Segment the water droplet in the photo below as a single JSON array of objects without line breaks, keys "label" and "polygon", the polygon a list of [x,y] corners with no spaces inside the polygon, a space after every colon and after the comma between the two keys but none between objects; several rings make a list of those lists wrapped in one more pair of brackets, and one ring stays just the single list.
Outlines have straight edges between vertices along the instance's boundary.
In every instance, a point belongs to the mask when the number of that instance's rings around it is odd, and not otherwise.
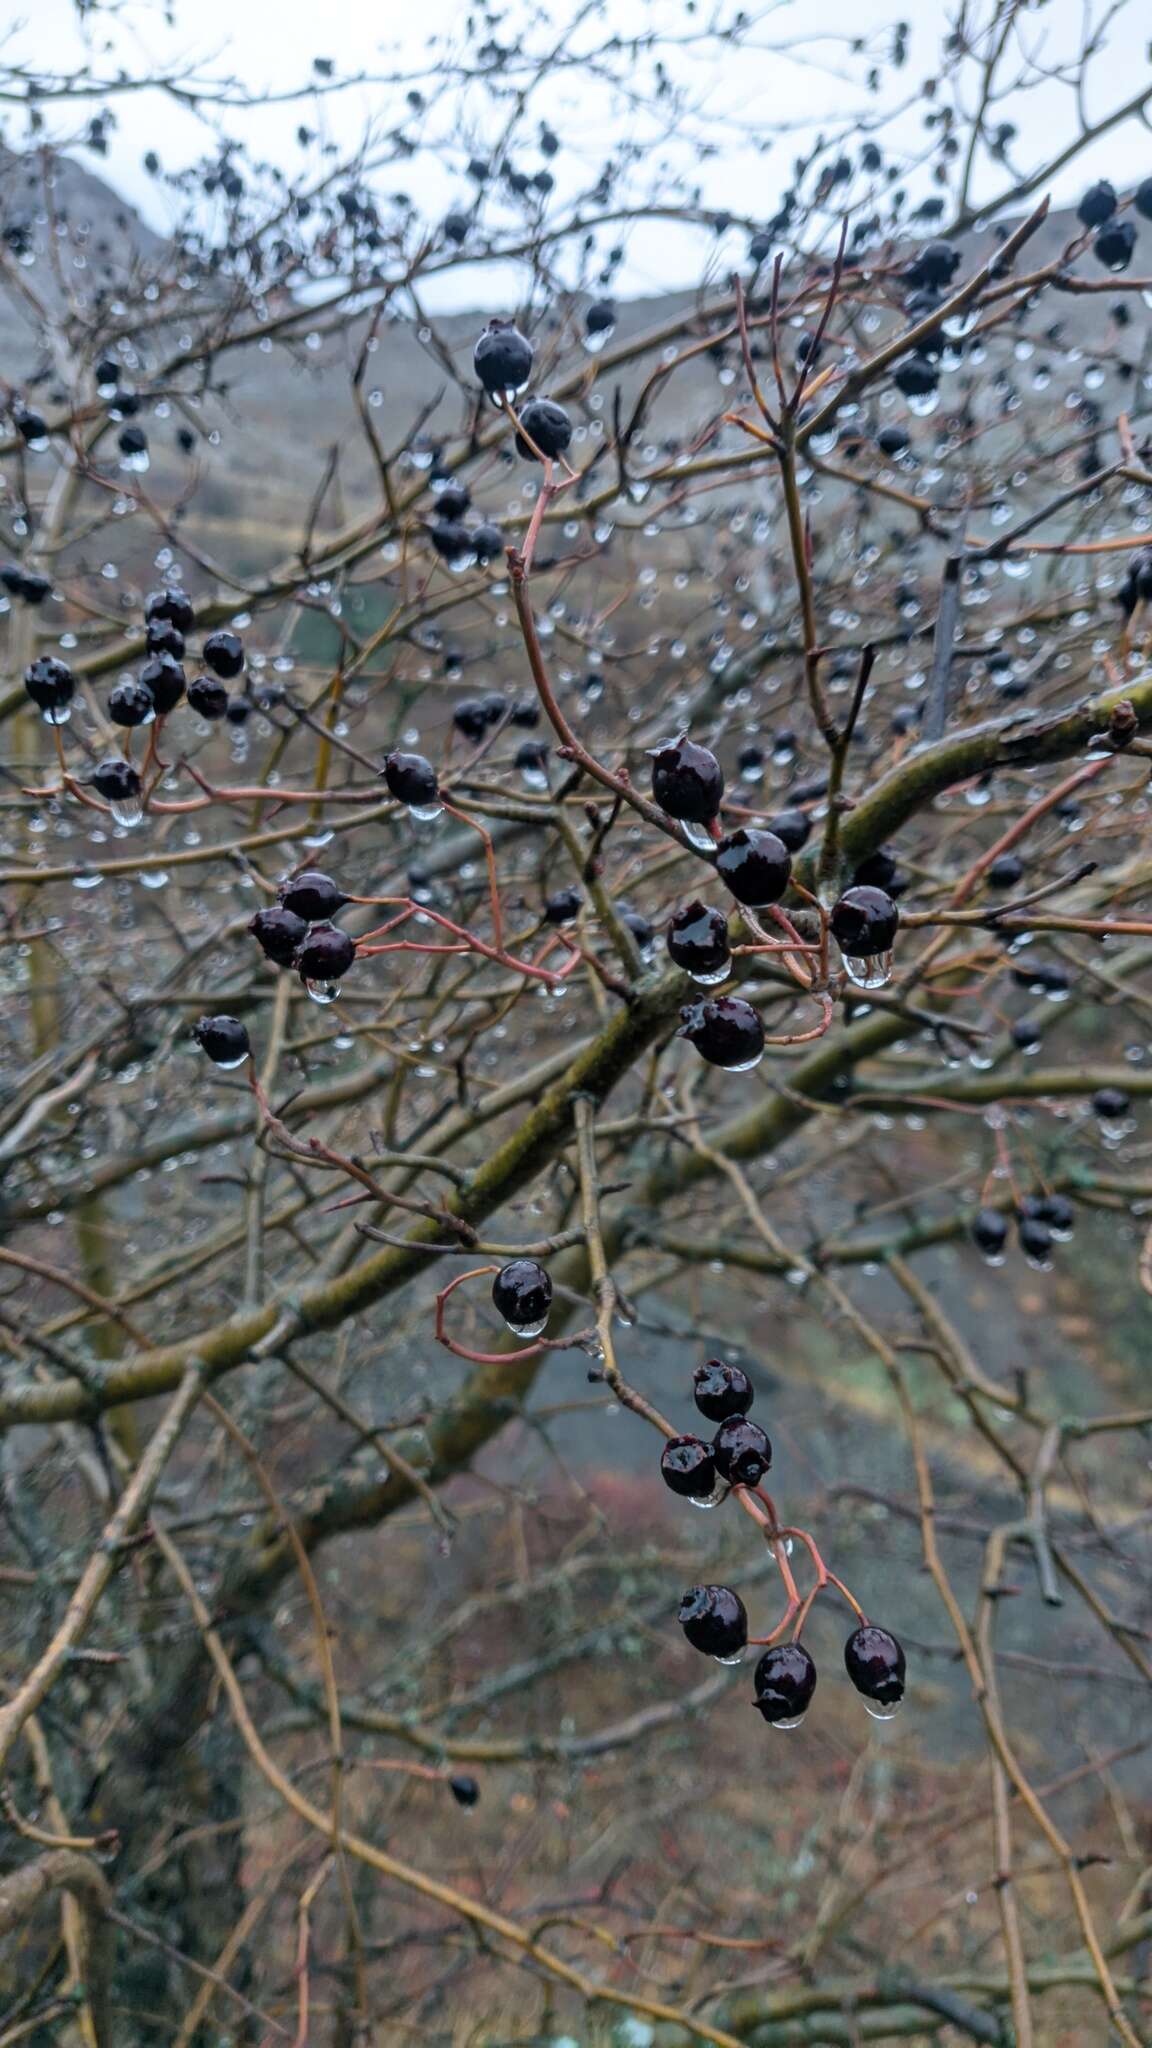
[{"label": "water droplet", "polygon": [[708,987],[717,985],[729,979],[732,971],[730,963],[726,963],[723,967],[716,971],[707,973],[699,972],[690,973],[690,977],[697,985]]},{"label": "water droplet", "polygon": [[[940,403],[940,395],[938,389],[925,394],[909,396],[906,401],[910,411],[917,417],[928,417],[935,413]],[[790,1726],[798,1724],[776,1724]]]},{"label": "water droplet", "polygon": [[608,326],[592,333],[585,333],[583,340],[583,347],[587,353],[596,354],[602,352],[614,335],[615,326]]},{"label": "water droplet", "polygon": [[439,819],[443,813],[443,806],[438,802],[433,804],[408,806],[408,813],[411,820],[417,823],[430,823]]},{"label": "water droplet", "polygon": [[332,840],[334,833],[333,828],[320,826],[304,836],[302,842],[305,846],[316,848],[324,847]]},{"label": "water droplet", "polygon": [[139,825],[143,818],[143,804],[140,795],[111,800],[109,804],[110,813],[115,822],[125,828],[130,829]]},{"label": "water droplet", "polygon": [[153,891],[157,891],[167,886],[169,881],[168,872],[161,869],[154,870],[142,872],[139,877],[142,886]]},{"label": "water droplet", "polygon": [[865,1710],[869,1717],[878,1722],[887,1722],[895,1718],[900,1711],[903,1704],[902,1700],[886,1704],[878,1701],[865,1699],[864,1704]]},{"label": "water droplet", "polygon": [[518,1338],[525,1341],[533,1339],[541,1334],[547,1326],[548,1318],[547,1314],[543,1317],[529,1323],[516,1323],[506,1320],[508,1329]]},{"label": "water droplet", "polygon": [[709,1496],[697,1497],[689,1497],[687,1505],[702,1510],[709,1510],[715,1508],[726,1498],[728,1490],[726,1484],[722,1480],[718,1480]]},{"label": "water droplet", "polygon": [[685,837],[694,848],[711,853],[714,851],[715,843],[709,826],[692,821],[680,820],[680,827]]},{"label": "water droplet", "polygon": [[73,877],[72,887],[82,890],[89,890],[100,886],[104,879],[103,875],[96,873],[87,873]]},{"label": "water droplet", "polygon": [[846,975],[855,986],[868,990],[886,986],[891,978],[893,953],[888,952],[867,956],[843,956],[843,963]]},{"label": "water droplet", "polygon": [[742,1647],[735,1655],[728,1657],[714,1657],[713,1661],[722,1666],[731,1667],[740,1665],[744,1661],[745,1651]]},{"label": "water droplet", "polygon": [[772,1721],[768,1725],[774,1729],[784,1732],[789,1732],[799,1727],[806,1718],[806,1712],[793,1718]]},{"label": "water droplet", "polygon": [[340,985],[329,981],[311,980],[306,978],[304,984],[308,996],[318,1004],[327,1005],[335,1001],[340,994]]},{"label": "water droplet", "polygon": [[222,1071],[231,1071],[243,1065],[250,1055],[245,1051],[236,1058],[228,1060],[214,1060],[213,1064]]},{"label": "water droplet", "polygon": [[72,707],[70,703],[54,707],[47,707],[43,709],[41,714],[43,722],[51,726],[62,726],[70,720],[72,713]]},{"label": "water droplet", "polygon": [[759,1065],[763,1057],[763,1048],[751,1058],[745,1061],[730,1065],[725,1068],[726,1072],[735,1074],[752,1070]]}]

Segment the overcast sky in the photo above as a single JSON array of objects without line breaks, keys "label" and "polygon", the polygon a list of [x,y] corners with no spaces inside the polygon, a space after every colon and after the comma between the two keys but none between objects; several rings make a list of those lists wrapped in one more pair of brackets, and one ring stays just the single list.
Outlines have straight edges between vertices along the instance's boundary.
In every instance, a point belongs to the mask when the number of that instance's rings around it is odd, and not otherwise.
[{"label": "overcast sky", "polygon": [[[287,89],[307,78],[314,56],[332,59],[338,73],[420,71],[457,35],[467,0],[284,0],[172,0],[173,24],[157,0],[126,4],[85,21],[72,0],[27,0],[0,46],[0,59],[54,71],[88,62],[96,72],[177,72],[192,62],[203,76],[240,78],[252,93]],[[883,47],[883,31],[904,13],[912,22],[909,64],[885,89],[891,103],[936,69],[942,16],[921,0],[744,0],[764,42],[795,44],[792,54],[729,52],[712,68],[693,60],[692,85],[706,95],[715,137],[725,143],[713,160],[697,167],[689,154],[683,168],[702,179],[707,204],[770,215],[787,180],[791,156],[859,110],[875,115],[878,102],[862,88],[867,59],[849,55],[844,40],[856,35]],[[169,170],[201,156],[211,139],[202,122],[153,93],[116,99],[118,125],[104,160],[80,151],[81,160],[116,185],[160,231],[174,219],[175,200],[142,166],[146,150],[157,149]],[[1092,73],[1087,117],[1097,119],[1148,79],[1152,18],[1145,0],[1125,0]],[[573,150],[593,172],[620,132],[620,113],[583,80],[579,92],[566,84],[537,109],[573,140]],[[692,281],[699,273],[700,249],[677,231],[646,229],[633,239],[620,288],[638,293]],[[1074,199],[1090,175],[1108,174],[1118,184],[1152,175],[1152,132],[1136,121],[1100,143],[1056,183],[1056,201]],[[1054,82],[999,112],[1020,126],[1019,162],[1030,167],[1076,132],[1072,95]],[[253,146],[291,175],[303,166],[294,131],[312,113],[296,104],[227,115]],[[1023,15],[1032,54],[1053,71],[1076,48],[1086,11],[1083,0],[1050,0]],[[350,147],[365,122],[394,120],[402,97],[379,85],[328,100],[323,121],[342,147]],[[401,174],[417,203],[434,214],[468,191],[457,171],[418,159]],[[608,0],[607,20],[622,35],[671,20],[669,0]],[[738,126],[774,126],[783,119],[793,131],[766,156],[736,142]],[[923,105],[895,124],[896,144],[913,154],[921,142]],[[14,147],[26,138],[21,115],[8,112],[3,133]],[[1003,171],[989,165],[977,195],[990,198],[1003,181]],[[544,0],[557,22],[570,14],[572,0]],[[75,132],[75,112],[51,117],[57,133]],[[461,280],[461,296],[474,302],[480,295],[475,280]],[[507,0],[505,22],[511,24],[526,0]],[[700,0],[698,23],[715,0]],[[402,180],[389,172],[387,190]]]}]

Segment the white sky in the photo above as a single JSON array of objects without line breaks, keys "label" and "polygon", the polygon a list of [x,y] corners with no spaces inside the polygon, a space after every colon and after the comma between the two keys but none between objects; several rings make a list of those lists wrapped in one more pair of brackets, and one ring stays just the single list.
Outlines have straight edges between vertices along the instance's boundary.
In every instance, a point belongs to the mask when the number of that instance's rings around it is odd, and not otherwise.
[{"label": "white sky", "polygon": [[[707,204],[770,215],[786,183],[792,156],[860,111],[888,108],[935,69],[944,22],[929,0],[744,0],[764,42],[795,45],[792,54],[729,52],[712,69],[693,59],[692,86],[706,94],[718,150],[714,159],[696,167],[687,154],[682,167],[702,180]],[[203,76],[239,78],[252,94],[294,86],[308,77],[313,56],[331,57],[339,73],[420,71],[456,36],[469,0],[272,0],[172,0],[173,24],[159,0],[124,0],[111,16],[99,12],[86,23],[72,0],[23,0],[24,11],[0,43],[0,68],[13,61],[47,71],[88,62],[95,72],[175,72],[191,60]],[[153,147],[170,170],[203,155],[212,138],[204,123],[153,92],[116,100],[117,124],[106,159],[79,150],[79,159],[114,185],[162,232],[175,219],[175,201],[142,168],[143,155]],[[302,118],[350,149],[366,122],[387,125],[403,113],[401,92],[382,84],[329,99],[322,114],[307,103],[228,113],[227,123],[290,176],[304,165],[294,134]],[[561,81],[536,107],[571,143],[552,168],[583,177],[596,169],[620,132],[622,116],[593,85]],[[1146,0],[1123,0],[1092,73],[1086,112],[1093,121],[1152,79],[1148,47],[1152,23]],[[648,224],[631,239],[620,292],[644,293],[694,281],[699,275],[702,239]],[[998,110],[1020,126],[1017,160],[1028,169],[1073,138],[1076,115],[1072,95],[1056,82]],[[1074,199],[1091,176],[1106,174],[1119,184],[1152,175],[1152,132],[1134,120],[1098,144],[1055,183],[1056,202]],[[1049,0],[1023,15],[1029,50],[1051,71],[1068,58],[1078,43],[1086,11],[1084,0]],[[383,173],[385,192],[402,186],[434,217],[472,191],[457,169],[420,157]],[[882,48],[884,30],[903,14],[912,21],[909,63],[878,100],[861,87],[867,60],[848,55],[844,39],[856,35]],[[622,35],[683,18],[668,0],[605,0],[605,20]],[[466,273],[438,292],[436,304],[490,302],[498,280]],[[792,130],[766,155],[740,142],[732,124],[774,127],[782,121]],[[923,105],[897,120],[892,135],[910,155],[921,147]],[[77,132],[75,110],[49,111],[49,130],[65,139]],[[27,133],[21,113],[6,109],[3,133],[11,146],[21,147]],[[999,191],[1005,172],[991,164],[976,189],[983,200]],[[557,23],[568,19],[576,0],[542,0]],[[528,0],[505,0],[503,41]],[[699,0],[695,22],[702,23],[718,0]],[[723,256],[727,263],[743,248],[743,234]],[[919,196],[938,188],[913,180]]]}]

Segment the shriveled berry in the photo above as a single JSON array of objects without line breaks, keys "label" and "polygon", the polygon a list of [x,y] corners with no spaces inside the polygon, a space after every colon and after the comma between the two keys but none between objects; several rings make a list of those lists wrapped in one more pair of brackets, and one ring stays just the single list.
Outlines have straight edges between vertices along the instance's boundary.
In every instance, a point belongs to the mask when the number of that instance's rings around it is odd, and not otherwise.
[{"label": "shriveled berry", "polygon": [[694,900],[676,911],[668,925],[666,939],[669,955],[675,965],[705,984],[722,981],[729,972],[731,956],[726,917],[720,911]]},{"label": "shriveled berry", "polygon": [[722,1585],[699,1585],[686,1590],[679,1603],[677,1616],[689,1644],[702,1653],[724,1661],[735,1661],[746,1646],[748,1633],[747,1616],[744,1604],[736,1592]]},{"label": "shriveled berry", "polygon": [[385,757],[383,764],[384,777],[390,794],[399,801],[414,808],[431,807],[439,802],[438,780],[435,769],[427,759],[419,754],[394,750]]},{"label": "shriveled berry", "polygon": [[830,916],[831,931],[845,954],[867,958],[890,951],[899,926],[899,912],[894,901],[883,889],[868,885],[854,885],[835,903]]},{"label": "shriveled berry", "polygon": [[709,1501],[716,1491],[717,1473],[713,1452],[708,1444],[691,1434],[666,1439],[661,1456],[661,1473],[666,1485],[680,1497]]},{"label": "shriveled berry", "polygon": [[791,857],[786,847],[774,832],[756,828],[740,828],[717,843],[716,856],[717,872],[738,902],[753,908],[762,908],[778,903],[786,891],[791,873]]},{"label": "shriveled berry", "polygon": [[847,1639],[844,1652],[845,1668],[854,1688],[878,1710],[873,1718],[886,1719],[896,1712],[904,1698],[906,1665],[905,1654],[898,1640],[885,1629],[871,1624],[864,1624]]},{"label": "shriveled berry", "polygon": [[755,1008],[739,997],[721,997],[687,1005],[682,1008],[679,1035],[688,1039],[707,1062],[732,1071],[746,1071],[757,1064],[763,1053],[765,1038],[764,1026]]},{"label": "shriveled berry", "polygon": [[199,673],[188,682],[186,694],[189,707],[200,716],[211,721],[219,720],[227,714],[229,698],[225,685],[215,677]]},{"label": "shriveled berry", "polygon": [[203,643],[202,657],[206,665],[219,677],[226,680],[234,679],[243,671],[245,659],[243,644],[237,633],[227,630],[219,630],[208,636]]},{"label": "shriveled berry", "polygon": [[330,876],[320,871],[305,870],[296,875],[284,878],[279,885],[276,898],[280,904],[308,922],[331,920],[350,900]]},{"label": "shriveled berry", "polygon": [[296,953],[294,963],[302,978],[310,982],[335,983],[351,967],[356,955],[356,945],[351,935],[334,925],[323,922],[311,924]]},{"label": "shriveled berry", "polygon": [[512,322],[493,318],[484,329],[475,345],[473,363],[479,381],[486,392],[493,396],[512,394],[525,387],[530,377],[534,353],[533,345]]},{"label": "shriveled berry", "polygon": [[713,1439],[712,1452],[719,1475],[731,1485],[755,1486],[770,1468],[772,1461],[772,1446],[765,1431],[741,1412],[730,1416],[721,1423]]},{"label": "shriveled berry", "polygon": [[744,1415],[753,1404],[754,1390],[748,1375],[739,1367],[713,1358],[696,1367],[693,1375],[695,1404],[700,1413],[713,1422],[721,1422],[733,1416]]},{"label": "shriveled berry", "polygon": [[779,1644],[768,1649],[757,1663],[754,1675],[754,1703],[766,1721],[773,1725],[785,1728],[795,1727],[807,1711],[816,1688],[817,1674],[812,1658],[801,1644]]},{"label": "shriveled berry", "polygon": [[520,1336],[535,1336],[545,1327],[553,1298],[553,1283],[547,1270],[536,1260],[522,1257],[505,1264],[496,1275],[492,1289],[493,1304],[511,1330]]},{"label": "shriveled berry", "polygon": [[304,919],[282,905],[262,907],[255,913],[247,928],[257,940],[265,956],[277,966],[286,968],[293,965],[298,951],[307,934],[308,926]]},{"label": "shriveled berry", "polygon": [[707,749],[685,738],[680,738],[652,751],[652,791],[655,802],[673,819],[707,825],[717,814],[723,797],[724,777],[716,757]]},{"label": "shriveled berry", "polygon": [[519,428],[514,439],[517,450],[525,459],[536,460],[541,457],[551,460],[563,454],[570,444],[572,437],[572,422],[564,408],[551,399],[542,397],[528,400],[519,412]]},{"label": "shriveled berry", "polygon": [[241,1021],[229,1015],[216,1015],[203,1018],[194,1026],[192,1035],[200,1047],[215,1064],[225,1069],[237,1067],[249,1057],[251,1049],[247,1029]]}]

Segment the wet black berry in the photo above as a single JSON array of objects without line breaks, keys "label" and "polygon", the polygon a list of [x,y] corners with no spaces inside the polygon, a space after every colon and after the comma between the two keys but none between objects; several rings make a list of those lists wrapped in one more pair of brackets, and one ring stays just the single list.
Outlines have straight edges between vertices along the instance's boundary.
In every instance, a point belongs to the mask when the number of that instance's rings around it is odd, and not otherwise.
[{"label": "wet black berry", "polygon": [[1076,1219],[1074,1204],[1065,1196],[1054,1191],[1035,1198],[1032,1213],[1058,1237],[1066,1238],[1072,1235]]},{"label": "wet black berry", "polygon": [[514,1333],[537,1335],[546,1324],[553,1296],[552,1280],[546,1269],[534,1259],[522,1258],[511,1261],[502,1267],[494,1279],[492,1290],[493,1305]]},{"label": "wet black berry", "polygon": [[194,608],[186,593],[180,589],[166,588],[152,592],[145,601],[145,622],[165,621],[182,634],[186,634],[192,630],[195,621]]},{"label": "wet black berry", "polygon": [[503,559],[506,545],[504,533],[500,526],[494,522],[486,521],[473,528],[471,535],[472,545],[479,563],[484,566],[491,561]]},{"label": "wet black berry", "polygon": [[185,636],[166,619],[157,618],[148,622],[145,632],[145,644],[149,654],[166,653],[173,655],[178,660],[183,658],[186,646]]},{"label": "wet black berry", "polygon": [[323,922],[311,924],[295,955],[294,964],[303,979],[310,982],[325,983],[337,982],[353,963],[356,953],[356,945],[351,935],[334,925]]},{"label": "wet black berry", "polygon": [[772,1461],[772,1446],[764,1430],[740,1412],[730,1416],[721,1423],[713,1439],[712,1450],[717,1472],[731,1485],[755,1486],[770,1468]]},{"label": "wet black berry", "polygon": [[903,1699],[905,1688],[905,1654],[897,1639],[884,1629],[869,1623],[858,1628],[846,1641],[844,1653],[845,1666],[852,1685],[867,1699],[894,1712]]},{"label": "wet black berry", "polygon": [[38,606],[50,595],[53,585],[50,577],[25,569],[20,564],[10,563],[0,569],[0,584],[10,595],[31,606]]},{"label": "wet black berry", "polygon": [[1130,1098],[1125,1091],[1115,1087],[1108,1086],[1096,1089],[1091,1098],[1091,1106],[1097,1116],[1107,1121],[1113,1121],[1123,1118],[1128,1112],[1130,1105]]},{"label": "wet black berry", "polygon": [[923,245],[905,271],[905,279],[912,288],[945,290],[962,262],[962,253],[952,243],[941,240],[933,240]]},{"label": "wet black berry", "polygon": [[141,681],[125,680],[114,687],[109,696],[107,706],[109,716],[115,723],[128,728],[137,727],[149,721],[155,714],[155,703],[150,690]]},{"label": "wet black berry", "polygon": [[1008,1224],[1006,1219],[999,1211],[989,1208],[981,1208],[976,1214],[971,1225],[971,1237],[978,1249],[988,1257],[998,1257],[1003,1251],[1008,1237]]},{"label": "wet black berry", "polygon": [[251,1050],[247,1029],[239,1019],[225,1015],[204,1017],[195,1025],[192,1035],[200,1047],[214,1063],[224,1068],[239,1066],[249,1055]]},{"label": "wet black berry", "polygon": [[140,798],[142,787],[140,775],[132,764],[119,755],[111,755],[94,768],[89,779],[91,785],[106,802],[123,804]]},{"label": "wet black berry", "polygon": [[1111,183],[1102,179],[1087,189],[1077,207],[1077,217],[1086,228],[1099,228],[1115,213],[1117,205],[1117,194]]},{"label": "wet black berry", "polygon": [[738,997],[722,997],[686,1005],[681,1010],[681,1025],[679,1035],[688,1039],[707,1062],[729,1070],[742,1071],[756,1065],[763,1053],[765,1038],[764,1026],[758,1014],[749,1003]]},{"label": "wet black berry", "polygon": [[932,364],[917,355],[913,355],[900,364],[893,374],[893,382],[905,397],[927,397],[937,390],[939,382],[939,372]]},{"label": "wet black berry", "polygon": [[1068,970],[1056,963],[1038,961],[1012,969],[1012,982],[1032,993],[1053,996],[1063,995],[1070,988],[1071,980]]},{"label": "wet black berry", "polygon": [[792,1725],[799,1721],[808,1709],[817,1683],[816,1667],[807,1651],[800,1644],[781,1644],[768,1649],[758,1662],[754,1674],[755,1704],[767,1722],[774,1725]]},{"label": "wet black berry", "polygon": [[48,428],[46,420],[38,411],[18,403],[12,407],[12,418],[18,435],[28,444],[44,440],[48,437]]},{"label": "wet black berry", "polygon": [[728,1587],[716,1585],[697,1585],[686,1591],[679,1602],[677,1617],[691,1646],[706,1655],[725,1660],[735,1660],[747,1644],[748,1631],[746,1610],[738,1594]]},{"label": "wet black berry", "polygon": [[1024,863],[1014,854],[1008,853],[998,857],[987,869],[985,879],[988,886],[994,889],[1009,889],[1015,887],[1024,876]]},{"label": "wet black berry", "polygon": [[1013,1043],[1020,1051],[1029,1052],[1039,1049],[1042,1043],[1042,1035],[1036,1023],[1032,1019],[1024,1018],[1018,1020],[1012,1025],[1010,1034]]},{"label": "wet black berry", "polygon": [[876,444],[884,454],[895,457],[906,451],[910,445],[910,436],[906,429],[896,424],[883,426],[876,434]]},{"label": "wet black berry", "polygon": [[644,914],[627,905],[619,905],[620,921],[631,933],[642,953],[653,947],[656,935],[654,926]]},{"label": "wet black berry", "polygon": [[545,901],[543,913],[545,921],[550,925],[561,926],[572,922],[579,916],[583,900],[580,890],[573,885],[552,893]]},{"label": "wet black berry", "polygon": [[1109,221],[1096,235],[1093,246],[1094,253],[1101,264],[1113,272],[1126,270],[1130,265],[1137,238],[1137,229],[1131,220]]},{"label": "wet black berry", "polygon": [[894,943],[899,924],[899,911],[892,899],[883,889],[865,884],[852,886],[835,904],[830,915],[831,930],[845,954],[868,958],[889,951]]},{"label": "wet black berry", "polygon": [[801,850],[810,836],[812,828],[811,820],[803,810],[790,809],[779,813],[768,821],[767,831],[778,839],[790,854]]},{"label": "wet black berry", "polygon": [[720,911],[694,900],[675,912],[667,928],[667,946],[670,957],[676,966],[705,982],[720,981],[728,973],[731,959],[726,917]]},{"label": "wet black berry", "polygon": [[228,630],[220,630],[209,635],[203,643],[202,656],[205,663],[216,675],[225,680],[234,679],[243,671],[245,659],[243,644],[238,635]]},{"label": "wet black berry", "polygon": [[717,1473],[712,1451],[708,1444],[691,1434],[666,1439],[661,1456],[661,1473],[666,1485],[679,1496],[695,1500],[709,1500],[716,1491]]},{"label": "wet black berry", "polygon": [[386,783],[391,795],[404,804],[418,808],[430,807],[438,803],[439,793],[436,771],[426,758],[416,753],[392,751],[384,759],[383,770]]},{"label": "wet black berry", "polygon": [[468,567],[476,555],[473,530],[462,522],[444,519],[428,521],[427,530],[434,547],[441,559],[451,565],[460,564]]},{"label": "wet black berry", "polygon": [[483,696],[464,699],[458,702],[453,711],[453,724],[462,736],[474,743],[478,743],[485,738],[488,732],[502,717],[506,708],[506,700],[500,693],[489,693]]},{"label": "wet black berry", "polygon": [[712,752],[686,739],[678,739],[652,752],[652,792],[655,801],[671,818],[706,825],[718,814],[724,791],[724,778],[719,764]]},{"label": "wet black berry", "polygon": [[610,299],[598,299],[590,304],[585,311],[584,322],[586,333],[591,336],[610,333],[616,324],[617,316],[615,304]]},{"label": "wet black berry", "polygon": [[286,968],[293,965],[298,951],[307,934],[307,922],[297,914],[281,905],[263,907],[255,913],[247,928],[257,939],[265,956],[277,966]]},{"label": "wet black berry", "polygon": [[185,690],[185,674],[180,662],[173,654],[165,652],[154,655],[142,665],[139,675],[139,682],[150,693],[157,715],[163,716],[169,714],[183,697]]},{"label": "wet black berry", "polygon": [[120,432],[117,438],[117,444],[121,455],[130,458],[146,455],[148,447],[148,438],[144,429],[136,425],[126,425]]},{"label": "wet black berry", "polygon": [[186,691],[188,706],[200,716],[211,721],[219,720],[227,714],[229,698],[225,685],[215,677],[199,673],[188,682]]},{"label": "wet black berry", "polygon": [[484,329],[475,346],[473,358],[475,371],[482,386],[492,396],[511,395],[523,388],[530,376],[534,352],[533,344],[510,322],[494,318]]},{"label": "wet black berry", "polygon": [[475,1778],[466,1774],[455,1774],[449,1778],[449,1788],[456,1803],[462,1807],[468,1809],[475,1807],[480,1799],[479,1784]]},{"label": "wet black berry", "polygon": [[1050,1228],[1038,1218],[1023,1215],[1018,1221],[1018,1238],[1021,1249],[1034,1264],[1045,1267],[1049,1264],[1053,1241]]},{"label": "wet black berry", "polygon": [[349,898],[330,877],[321,871],[306,870],[282,880],[277,891],[277,901],[309,923],[332,919],[348,902]]},{"label": "wet black berry", "polygon": [[59,713],[71,703],[75,689],[75,679],[72,671],[66,663],[53,656],[45,655],[36,659],[25,671],[24,686],[30,698],[42,712]]},{"label": "wet black berry", "polygon": [[569,415],[559,404],[548,398],[535,398],[526,402],[519,412],[519,430],[515,437],[517,450],[525,459],[536,460],[540,456],[551,460],[563,454],[570,444],[573,430]]},{"label": "wet black berry", "polygon": [[718,873],[737,901],[752,908],[762,908],[778,903],[786,891],[791,873],[791,858],[786,846],[774,831],[755,828],[740,828],[717,843],[715,864]]},{"label": "wet black berry", "polygon": [[741,1368],[713,1358],[697,1367],[693,1374],[695,1403],[700,1413],[713,1422],[721,1422],[733,1416],[746,1414],[754,1399],[754,1390],[747,1374]]},{"label": "wet black berry", "polygon": [[471,493],[465,484],[453,481],[436,490],[436,511],[439,518],[449,521],[458,521],[463,519],[471,505]]}]

